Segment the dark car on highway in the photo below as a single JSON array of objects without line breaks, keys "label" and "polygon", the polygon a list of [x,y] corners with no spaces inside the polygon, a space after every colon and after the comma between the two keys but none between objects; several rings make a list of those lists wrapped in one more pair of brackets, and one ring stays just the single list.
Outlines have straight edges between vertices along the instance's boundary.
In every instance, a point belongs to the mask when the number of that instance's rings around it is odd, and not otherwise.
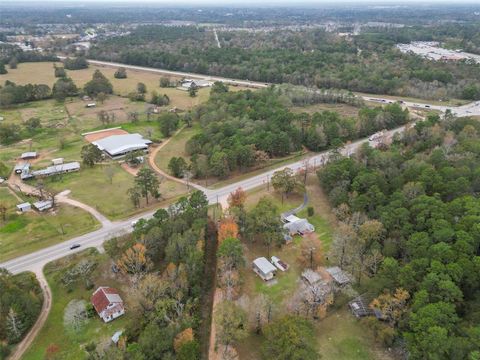
[{"label": "dark car on highway", "polygon": [[70,250],[72,250],[80,247],[82,245],[78,244],[74,244],[70,246]]}]

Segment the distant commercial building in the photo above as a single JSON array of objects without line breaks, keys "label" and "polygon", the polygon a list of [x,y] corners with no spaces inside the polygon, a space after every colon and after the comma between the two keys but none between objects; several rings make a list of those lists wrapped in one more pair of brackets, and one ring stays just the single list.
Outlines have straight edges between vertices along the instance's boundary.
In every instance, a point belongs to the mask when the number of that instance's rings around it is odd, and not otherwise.
[{"label": "distant commercial building", "polygon": [[143,136],[137,133],[133,134],[114,135],[92,142],[96,146],[112,159],[116,159],[124,157],[127,154],[134,151],[141,150],[147,152],[148,148],[152,141],[143,138]]}]

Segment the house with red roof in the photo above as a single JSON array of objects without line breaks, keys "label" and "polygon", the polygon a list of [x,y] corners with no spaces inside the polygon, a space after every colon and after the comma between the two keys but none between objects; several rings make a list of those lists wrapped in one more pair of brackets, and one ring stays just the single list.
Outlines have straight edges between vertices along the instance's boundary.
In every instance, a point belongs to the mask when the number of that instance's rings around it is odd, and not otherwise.
[{"label": "house with red roof", "polygon": [[109,287],[99,287],[93,294],[91,298],[91,302],[99,316],[107,323],[117,318],[125,313],[124,303],[116,289]]}]

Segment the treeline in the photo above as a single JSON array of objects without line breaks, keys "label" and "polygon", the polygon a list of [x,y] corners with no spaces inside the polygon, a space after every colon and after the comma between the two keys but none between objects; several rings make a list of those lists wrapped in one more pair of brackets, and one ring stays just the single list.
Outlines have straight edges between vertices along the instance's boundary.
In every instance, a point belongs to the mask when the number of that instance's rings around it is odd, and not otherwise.
[{"label": "treeline", "polygon": [[131,288],[129,296],[133,300],[128,310],[130,319],[126,326],[125,334],[126,344],[123,350],[114,348],[108,359],[168,359],[191,360],[200,359],[199,330],[201,322],[200,305],[206,279],[204,279],[204,249],[206,241],[215,241],[215,229],[207,224],[207,201],[202,192],[195,192],[188,198],[182,198],[167,210],[159,209],[150,220],[140,220],[135,226],[134,241],[121,246],[114,239],[105,245],[106,250],[115,260],[120,271],[129,276],[135,285]]},{"label": "treeline", "polygon": [[436,115],[430,115],[426,121],[418,123],[401,135],[397,135],[387,151],[373,149],[366,145],[352,158],[339,158],[318,172],[321,184],[327,192],[339,222],[329,257],[344,268],[352,272],[359,281],[369,277],[367,291],[379,296],[370,305],[379,310],[384,322],[379,322],[373,318],[367,322],[374,330],[378,339],[388,346],[405,344],[410,359],[474,359],[479,356],[480,332],[479,318],[480,312],[480,201],[478,197],[480,189],[480,143],[479,139],[480,123],[469,118],[455,119],[448,113],[443,121]]},{"label": "treeline", "polygon": [[212,87],[211,97],[208,102],[198,107],[193,114],[201,122],[201,131],[190,139],[186,144],[186,152],[191,156],[193,175],[198,178],[208,176],[227,177],[232,171],[242,170],[261,165],[272,158],[287,156],[293,152],[298,151],[304,146],[313,151],[318,151],[340,146],[347,141],[370,135],[379,130],[393,128],[407,123],[409,119],[408,110],[403,110],[398,103],[372,109],[365,108],[360,110],[358,119],[342,117],[336,112],[325,111],[311,115],[306,113],[296,114],[288,110],[284,103],[283,91],[272,88],[253,92],[249,91],[229,92],[224,85],[217,83]]},{"label": "treeline", "polygon": [[332,89],[315,89],[298,86],[287,85],[285,84],[274,87],[279,95],[283,95],[291,101],[292,105],[297,106],[304,106],[322,103],[345,104],[353,106],[364,106],[364,101],[362,97],[356,95],[349,91]]},{"label": "treeline", "polygon": [[0,62],[6,64],[10,63],[14,59],[17,63],[28,62],[56,61],[58,61],[58,57],[53,53],[48,52],[28,51],[24,51],[18,47],[8,44],[0,44]]},{"label": "treeline", "polygon": [[24,273],[17,275],[13,275],[9,273],[4,269],[0,269],[0,358],[4,359],[9,355],[11,345],[18,343],[28,331],[35,322],[39,314],[42,307],[43,299],[41,289],[34,275],[29,273]]},{"label": "treeline", "polygon": [[0,86],[0,105],[1,107],[32,101],[42,100],[50,98],[52,94],[51,89],[48,85],[42,84],[36,84],[18,85],[12,82],[7,80],[2,88]]},{"label": "treeline", "polygon": [[[100,42],[90,50],[89,56],[96,59],[145,66],[275,83],[288,83],[310,87],[343,89],[372,93],[425,97],[430,99],[461,98],[465,87],[475,84],[480,78],[477,65],[434,62],[401,53],[393,47],[394,41],[408,38],[402,37],[385,38],[381,33],[386,29],[372,29],[350,41],[319,29],[302,31],[254,32],[229,31],[219,33],[222,49],[215,46],[211,33],[191,27],[182,27],[174,31],[162,26],[137,27],[130,35],[108,39]],[[172,46],[171,36],[177,36],[177,42]],[[168,32],[169,37],[165,39],[164,32]]]}]

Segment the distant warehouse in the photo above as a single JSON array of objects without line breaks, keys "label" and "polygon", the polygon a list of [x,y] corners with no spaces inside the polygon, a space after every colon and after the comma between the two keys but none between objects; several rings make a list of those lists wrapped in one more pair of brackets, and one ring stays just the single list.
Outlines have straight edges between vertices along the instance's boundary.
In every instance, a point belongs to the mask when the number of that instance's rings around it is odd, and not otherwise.
[{"label": "distant warehouse", "polygon": [[153,142],[147,139],[144,139],[142,135],[137,133],[133,134],[114,135],[91,142],[101,150],[107,155],[113,159],[117,159],[123,157],[127,154],[134,151],[140,150],[147,151],[149,145]]}]

